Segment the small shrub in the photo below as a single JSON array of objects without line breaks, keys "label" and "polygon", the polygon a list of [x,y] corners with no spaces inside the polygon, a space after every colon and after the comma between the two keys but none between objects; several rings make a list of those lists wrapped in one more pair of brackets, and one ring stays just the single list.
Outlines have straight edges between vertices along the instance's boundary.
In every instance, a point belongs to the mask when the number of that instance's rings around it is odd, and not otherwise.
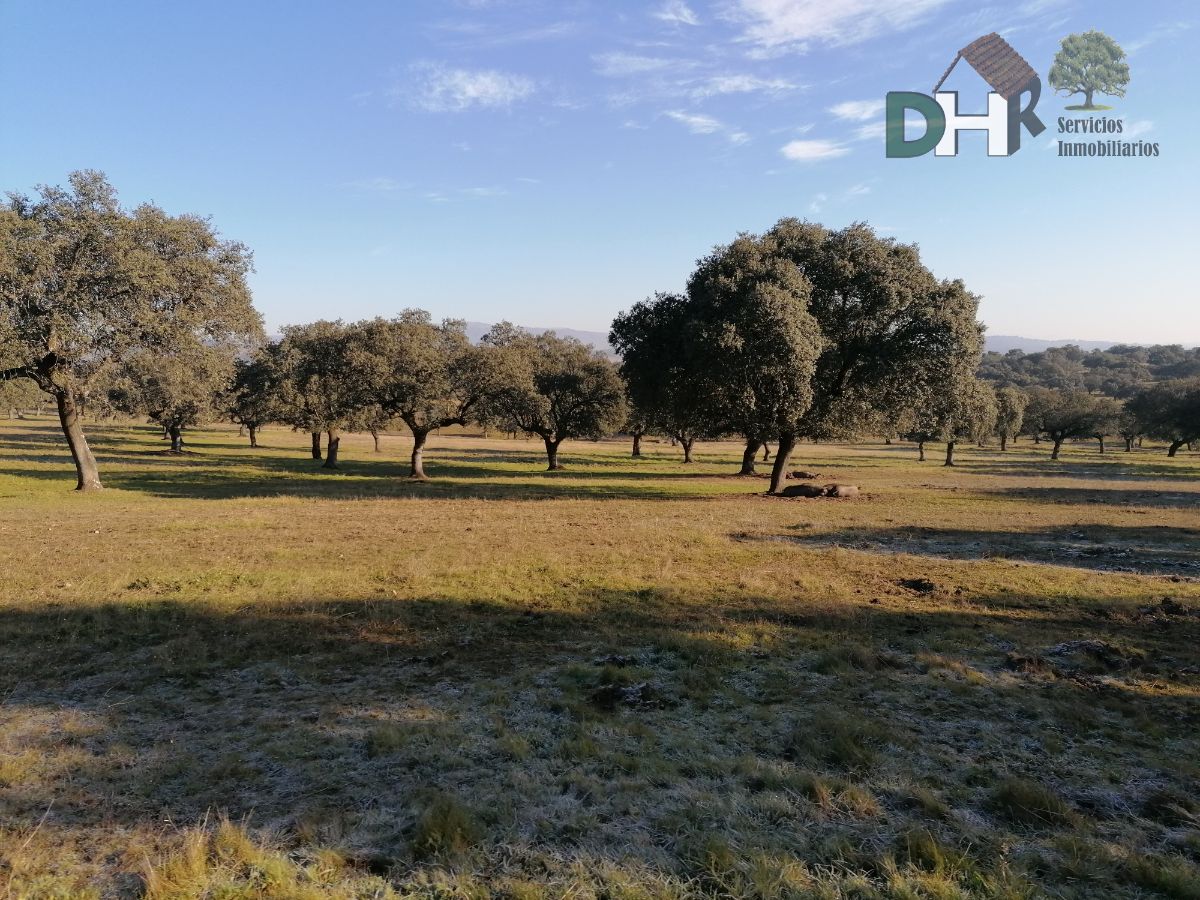
[{"label": "small shrub", "polygon": [[447,795],[437,795],[428,805],[418,820],[412,837],[412,851],[418,860],[453,859],[462,856],[482,838],[483,830],[472,811],[454,798]]},{"label": "small shrub", "polygon": [[1015,777],[1006,779],[993,791],[990,800],[991,808],[1001,817],[1014,824],[1037,827],[1070,825],[1077,821],[1077,816],[1065,801],[1050,789],[1035,781]]}]

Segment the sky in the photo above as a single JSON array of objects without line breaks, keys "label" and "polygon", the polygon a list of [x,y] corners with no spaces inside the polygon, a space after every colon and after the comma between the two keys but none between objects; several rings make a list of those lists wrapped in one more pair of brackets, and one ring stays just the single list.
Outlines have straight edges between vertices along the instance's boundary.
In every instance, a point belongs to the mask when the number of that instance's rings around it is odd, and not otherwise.
[{"label": "sky", "polygon": [[[269,328],[321,318],[360,319],[418,306],[442,317],[606,331],[614,314],[656,291],[680,290],[697,258],[744,231],[761,232],[786,215],[838,226],[866,220],[883,235],[917,245],[937,276],[962,279],[978,295],[989,333],[1056,339],[1200,344],[1200,292],[1190,266],[1200,237],[1200,126],[1194,90],[1200,56],[1200,10],[1192,0],[1033,0],[985,4],[954,0],[333,0],[209,0],[197,3],[0,0],[0,189],[26,192],[83,168],[104,170],[129,206],[150,200],[172,213],[198,212],[255,252],[252,290]],[[1045,79],[1062,38],[1094,27],[1112,36],[1127,52],[1132,75],[1125,98],[1104,98],[1130,138],[1160,144],[1158,158],[1059,158],[1057,120],[1072,101],[1045,87],[1037,111],[1048,130],[1009,158],[988,157],[983,133],[963,135],[958,156],[887,159],[881,134],[887,91],[930,91],[961,46],[998,30]],[[959,91],[962,112],[984,112],[987,86],[961,62],[945,86]]]}]

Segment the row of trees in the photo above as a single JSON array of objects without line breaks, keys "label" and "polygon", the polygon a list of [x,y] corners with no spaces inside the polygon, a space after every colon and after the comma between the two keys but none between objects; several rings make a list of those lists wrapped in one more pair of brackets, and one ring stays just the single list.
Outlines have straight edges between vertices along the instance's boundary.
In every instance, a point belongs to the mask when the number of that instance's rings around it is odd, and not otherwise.
[{"label": "row of trees", "polygon": [[286,328],[282,339],[267,345],[246,362],[238,362],[235,380],[223,403],[229,417],[247,428],[253,445],[259,428],[277,421],[312,434],[312,457],[322,459],[321,434],[326,436],[324,467],[337,468],[341,433],[365,430],[377,436],[379,431],[401,421],[413,436],[410,475],[424,479],[423,455],[429,434],[438,429],[473,422],[539,436],[544,441],[549,469],[559,469],[558,448],[568,438],[597,438],[617,429],[625,416],[623,387],[614,364],[578,341],[548,333],[534,336],[505,322],[494,327],[479,346],[471,345],[462,321],[448,320],[436,325],[424,310],[408,310],[395,319],[378,318],[351,324],[324,321]]},{"label": "row of trees", "polygon": [[426,438],[436,429],[473,422],[542,438],[550,470],[560,468],[559,447],[569,438],[597,438],[621,429],[633,434],[635,456],[643,433],[667,434],[680,445],[686,462],[696,441],[734,435],[745,441],[742,474],[754,474],[758,451],[777,445],[769,489],[779,491],[796,442],[898,434],[918,443],[946,442],[946,464],[953,464],[956,444],[999,438],[1002,449],[1019,434],[1046,435],[1056,457],[1065,439],[1121,434],[1129,445],[1140,434],[1167,439],[1173,452],[1197,436],[1200,381],[1172,380],[1132,394],[1125,404],[1084,390],[1008,385],[995,389],[979,370],[982,342],[976,299],[960,281],[939,280],[923,265],[917,248],[879,237],[864,223],[837,230],[786,218],[761,235],[743,234],[699,260],[683,293],[657,294],[615,318],[609,338],[623,360],[619,366],[577,341],[548,333],[535,336],[504,322],[473,346],[459,321],[434,322],[421,310],[349,324],[325,321],[287,328],[280,339],[266,344],[245,282],[252,260],[245,246],[219,238],[208,221],[192,216],[170,217],[151,204],[125,211],[100,173],[72,174],[70,190],[42,187],[36,199],[13,194],[0,216],[0,385],[30,382],[55,401],[83,491],[100,487],[100,476],[82,428],[81,410],[110,408],[150,418],[180,451],[185,429],[218,415],[244,425],[254,446],[263,425],[281,423],[312,434],[312,456],[336,469],[343,431],[378,431],[402,422],[413,435],[410,475],[423,478]]},{"label": "row of trees", "polygon": [[1066,440],[1096,439],[1103,454],[1107,437],[1120,436],[1127,452],[1144,436],[1168,443],[1168,455],[1174,457],[1179,449],[1200,439],[1200,379],[1178,379],[1144,387],[1124,401],[1083,391],[1065,391],[1037,386],[1024,390],[1010,386],[997,389],[978,378],[965,390],[953,415],[938,417],[936,405],[911,414],[899,431],[900,436],[917,443],[922,461],[926,442],[945,441],[947,465],[953,465],[955,444],[964,439],[983,446],[995,437],[1004,451],[1017,436],[1028,436],[1038,441],[1044,438],[1052,443],[1051,459],[1057,459]]}]

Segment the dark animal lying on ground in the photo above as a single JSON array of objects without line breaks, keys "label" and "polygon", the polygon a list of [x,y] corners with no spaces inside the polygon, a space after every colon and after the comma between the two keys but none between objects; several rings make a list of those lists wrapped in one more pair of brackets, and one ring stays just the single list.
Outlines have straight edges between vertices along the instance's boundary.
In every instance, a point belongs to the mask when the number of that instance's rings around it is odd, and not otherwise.
[{"label": "dark animal lying on ground", "polygon": [[783,497],[794,497],[809,498],[826,497],[847,499],[860,497],[861,493],[856,485],[830,484],[823,487],[810,484],[800,484],[785,487],[779,495]]}]

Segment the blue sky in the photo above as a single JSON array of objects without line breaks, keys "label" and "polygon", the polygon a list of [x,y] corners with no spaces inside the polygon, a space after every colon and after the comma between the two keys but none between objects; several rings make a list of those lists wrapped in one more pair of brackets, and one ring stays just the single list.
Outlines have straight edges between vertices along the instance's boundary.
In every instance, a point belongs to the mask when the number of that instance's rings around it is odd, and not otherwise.
[{"label": "blue sky", "polygon": [[[838,225],[862,219],[900,240],[917,242],[937,275],[961,278],[983,298],[982,315],[993,334],[1200,344],[1200,296],[1189,264],[1196,253],[1200,124],[1195,113],[1200,12],[1191,0],[1034,0],[987,5],[953,0],[668,0],[641,3],[592,0],[297,0],[187,3],[0,0],[1,188],[27,190],[79,168],[104,169],[130,205],[150,198],[171,211],[209,214],[223,234],[246,242],[256,253],[255,298],[270,327],[321,317],[360,318],[420,306],[439,316],[604,330],[615,313],[656,290],[680,289],[696,258],[741,230],[762,230],[787,214]],[[987,158],[982,133],[965,136],[958,158],[885,159],[881,132],[883,96],[890,90],[929,91],[959,48],[985,33],[999,30],[1044,78],[1063,36],[1094,27],[1110,34],[1128,51],[1133,80],[1112,111],[1141,139],[1160,143],[1158,159],[1059,159],[1049,145],[1066,101],[1047,89],[1037,110],[1049,130],[1009,159]],[[961,91],[964,111],[983,111],[985,87],[962,63],[946,86]]]}]

